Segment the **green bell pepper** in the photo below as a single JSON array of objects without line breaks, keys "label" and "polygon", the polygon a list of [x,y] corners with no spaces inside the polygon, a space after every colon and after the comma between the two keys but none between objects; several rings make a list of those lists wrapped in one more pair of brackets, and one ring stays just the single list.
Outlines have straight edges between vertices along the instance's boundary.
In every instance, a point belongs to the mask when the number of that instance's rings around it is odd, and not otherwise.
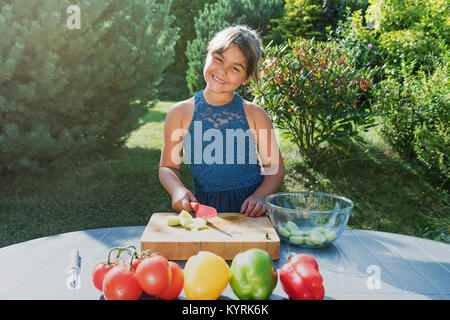
[{"label": "green bell pepper", "polygon": [[276,286],[278,280],[276,269],[274,268],[272,259],[269,253],[261,249],[254,248],[238,254],[233,259],[230,269],[230,274],[229,283],[234,293],[242,300],[263,300],[269,297]]}]

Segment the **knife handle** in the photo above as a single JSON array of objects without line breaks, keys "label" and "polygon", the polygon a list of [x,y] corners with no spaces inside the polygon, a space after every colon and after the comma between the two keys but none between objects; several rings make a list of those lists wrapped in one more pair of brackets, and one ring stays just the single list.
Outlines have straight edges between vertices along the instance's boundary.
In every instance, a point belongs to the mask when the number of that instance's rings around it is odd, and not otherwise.
[{"label": "knife handle", "polygon": [[198,210],[200,204],[197,202],[190,202],[190,205],[192,209],[193,209],[196,214]]}]

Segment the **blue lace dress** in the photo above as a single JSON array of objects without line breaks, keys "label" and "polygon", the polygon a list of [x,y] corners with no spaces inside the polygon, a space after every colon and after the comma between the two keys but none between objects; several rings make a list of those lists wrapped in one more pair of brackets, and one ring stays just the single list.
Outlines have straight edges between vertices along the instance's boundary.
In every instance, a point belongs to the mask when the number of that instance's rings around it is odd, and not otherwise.
[{"label": "blue lace dress", "polygon": [[240,212],[242,203],[258,188],[262,181],[261,166],[257,157],[256,143],[249,127],[244,110],[242,97],[236,93],[230,103],[218,106],[211,105],[206,102],[203,95],[203,90],[195,94],[195,103],[192,121],[183,142],[185,161],[188,163],[194,180],[194,195],[200,203],[215,207],[218,212]]}]

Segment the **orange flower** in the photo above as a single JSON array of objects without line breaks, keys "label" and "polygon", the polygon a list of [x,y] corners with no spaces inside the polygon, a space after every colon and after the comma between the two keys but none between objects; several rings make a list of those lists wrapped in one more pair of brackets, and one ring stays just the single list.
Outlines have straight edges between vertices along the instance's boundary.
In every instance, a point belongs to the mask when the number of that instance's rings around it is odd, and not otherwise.
[{"label": "orange flower", "polygon": [[259,74],[259,80],[262,80],[265,74],[264,70],[261,70]]},{"label": "orange flower", "polygon": [[363,90],[364,92],[366,85],[364,81],[360,81],[360,86],[361,90]]}]

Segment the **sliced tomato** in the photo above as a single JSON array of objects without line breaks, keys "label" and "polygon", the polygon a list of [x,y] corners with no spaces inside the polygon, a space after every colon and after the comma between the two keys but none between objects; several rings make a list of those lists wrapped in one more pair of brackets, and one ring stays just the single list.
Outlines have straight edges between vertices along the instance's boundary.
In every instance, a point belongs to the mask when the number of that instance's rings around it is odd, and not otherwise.
[{"label": "sliced tomato", "polygon": [[169,265],[171,273],[171,280],[169,285],[167,289],[158,295],[159,298],[166,300],[172,300],[178,297],[182,290],[184,285],[184,276],[182,268],[176,263],[172,261],[169,261]]}]

